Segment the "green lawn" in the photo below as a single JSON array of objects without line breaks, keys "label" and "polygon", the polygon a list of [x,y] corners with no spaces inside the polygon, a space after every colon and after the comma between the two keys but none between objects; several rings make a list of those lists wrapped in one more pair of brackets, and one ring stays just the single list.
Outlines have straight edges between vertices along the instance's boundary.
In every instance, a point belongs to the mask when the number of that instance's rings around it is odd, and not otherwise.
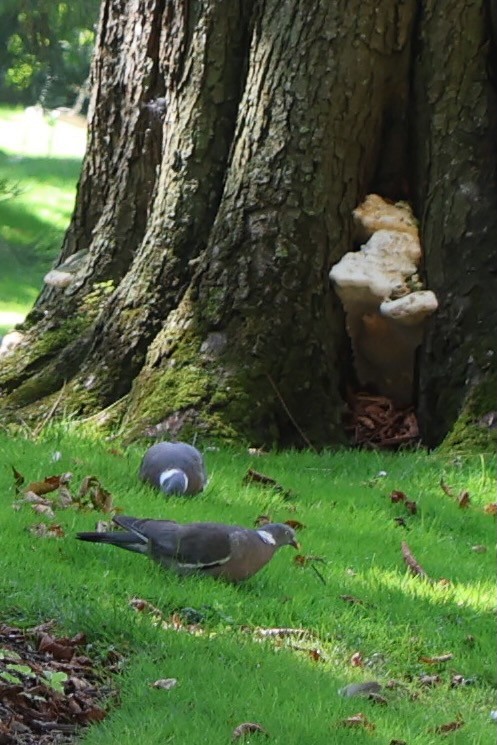
[{"label": "green lawn", "polygon": [[73,209],[75,190],[84,149],[85,135],[84,130],[59,122],[52,126],[41,120],[32,121],[20,110],[0,107],[0,183],[5,185],[0,191],[0,336],[22,320],[32,305],[41,288],[44,275],[52,265],[57,256]]},{"label": "green lawn", "polygon": [[[1,470],[2,571],[0,575],[0,620],[28,625],[56,617],[61,632],[86,631],[92,654],[103,654],[111,646],[126,656],[122,674],[115,680],[121,697],[104,721],[85,731],[84,745],[133,744],[219,745],[230,742],[232,729],[244,721],[258,722],[269,732],[272,745],[387,744],[396,740],[416,745],[444,742],[478,745],[495,743],[496,730],[489,713],[495,707],[495,518],[482,509],[495,499],[495,459],[477,456],[452,458],[423,452],[392,454],[367,452],[285,453],[255,457],[242,450],[206,452],[210,483],[200,498],[167,498],[140,484],[136,476],[141,450],[114,451],[110,444],[55,428],[37,443],[0,434]],[[308,566],[295,565],[293,549],[283,548],[266,568],[242,586],[230,586],[204,577],[177,578],[140,557],[111,546],[84,544],[73,539],[77,530],[91,530],[103,514],[58,509],[54,521],[66,531],[63,538],[36,538],[26,530],[43,519],[27,505],[14,512],[11,464],[32,481],[53,473],[71,471],[74,492],[85,475],[96,474],[125,514],[180,520],[219,520],[252,526],[258,514],[269,514],[273,520],[301,520],[302,553],[325,559],[315,564],[323,579]],[[149,613],[132,610],[129,600],[141,597],[160,609],[164,619],[186,607],[202,613],[198,633],[161,627]],[[348,683],[375,680],[385,686],[393,678],[399,685],[382,690],[387,706],[359,698],[343,698],[337,691]],[[241,480],[249,466],[272,476],[294,493],[289,501],[259,485],[244,485]],[[310,631],[309,639],[260,640],[257,628],[299,627]],[[433,582],[409,575],[400,553],[404,540]],[[439,487],[441,478],[458,493],[468,489],[471,501],[465,510]],[[401,490],[417,503],[416,515],[390,500],[392,490]],[[361,711],[375,728],[345,728],[339,722]],[[461,717],[465,725],[444,737],[433,730]],[[168,692],[149,685],[159,678],[176,678],[179,684]],[[438,673],[440,682],[432,687],[422,685],[420,675]],[[421,659],[452,653],[449,661],[432,664]],[[462,675],[470,684],[450,687],[454,675]],[[247,742],[265,742],[264,736],[254,734]]]}]

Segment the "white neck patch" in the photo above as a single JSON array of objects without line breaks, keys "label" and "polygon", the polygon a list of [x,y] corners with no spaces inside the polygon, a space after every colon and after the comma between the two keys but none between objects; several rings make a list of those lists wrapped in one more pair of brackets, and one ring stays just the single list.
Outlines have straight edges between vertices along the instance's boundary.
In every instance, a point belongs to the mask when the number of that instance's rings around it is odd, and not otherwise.
[{"label": "white neck patch", "polygon": [[185,472],[180,469],[169,469],[164,471],[160,474],[159,481],[161,488],[167,480],[174,476],[180,476],[183,480],[184,485],[183,488],[183,492],[186,492],[188,485],[188,478]]},{"label": "white neck patch", "polygon": [[274,538],[271,533],[268,532],[263,530],[258,530],[257,533],[265,544],[276,545],[276,542]]}]

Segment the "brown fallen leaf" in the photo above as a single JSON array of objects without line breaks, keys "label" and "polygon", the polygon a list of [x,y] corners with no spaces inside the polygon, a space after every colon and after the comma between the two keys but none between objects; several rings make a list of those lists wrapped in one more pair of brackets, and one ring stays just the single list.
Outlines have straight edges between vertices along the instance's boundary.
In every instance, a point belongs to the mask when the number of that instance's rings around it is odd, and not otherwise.
[{"label": "brown fallen leaf", "polygon": [[285,524],[289,526],[295,530],[300,530],[306,527],[305,526],[304,524],[297,520],[289,519],[290,520],[285,520],[284,523]]},{"label": "brown fallen leaf", "polygon": [[459,507],[464,509],[465,508],[469,507],[470,503],[470,496],[468,491],[462,491],[459,495],[457,499]]},{"label": "brown fallen leaf", "polygon": [[52,655],[53,658],[57,660],[64,660],[68,661],[72,659],[75,653],[74,646],[69,643],[60,643],[65,640],[57,639],[46,633],[41,636],[38,646],[38,651]]},{"label": "brown fallen leaf", "polygon": [[429,657],[431,656],[421,656],[418,660],[427,664],[438,664],[446,662],[452,659],[454,655],[451,653],[446,653],[446,654],[435,656]]},{"label": "brown fallen leaf", "polygon": [[55,518],[55,513],[50,505],[40,504],[33,504],[31,509],[37,513],[49,518]]},{"label": "brown fallen leaf", "polygon": [[71,474],[61,474],[45,477],[42,481],[32,482],[23,490],[27,492],[33,492],[39,496],[55,491],[62,485],[68,483],[71,477]]},{"label": "brown fallen leaf", "polygon": [[497,515],[497,502],[493,502],[495,503],[490,503],[486,505],[485,504],[484,511],[485,513],[491,515]]},{"label": "brown fallen leaf", "polygon": [[57,538],[61,538],[65,536],[65,533],[61,525],[57,524],[48,525],[45,523],[37,523],[29,527],[29,532],[33,535],[37,537]]},{"label": "brown fallen leaf", "polygon": [[355,667],[361,667],[364,665],[364,661],[362,656],[360,652],[355,652],[351,657],[349,661],[350,664]]},{"label": "brown fallen leaf", "polygon": [[362,727],[372,732],[375,728],[375,725],[367,719],[367,717],[362,713],[356,713],[358,714],[349,717],[340,721],[339,725],[346,727]]},{"label": "brown fallen leaf", "polygon": [[393,490],[390,495],[390,499],[392,503],[404,502],[406,500],[406,496],[404,492],[397,490]]},{"label": "brown fallen leaf", "polygon": [[286,489],[273,478],[259,472],[254,469],[249,468],[242,481],[246,484],[251,483],[257,483],[263,486],[269,487],[282,494],[285,498],[289,498],[291,495],[291,491]]},{"label": "brown fallen leaf", "polygon": [[259,724],[250,722],[246,722],[239,725],[233,730],[232,735],[232,739],[236,739],[240,738],[245,737],[250,734],[257,733],[268,736],[267,730]]},{"label": "brown fallen leaf", "polygon": [[426,579],[430,579],[425,571],[417,561],[413,555],[407,543],[403,541],[401,545],[401,549],[404,560],[410,571],[414,576],[418,576]]},{"label": "brown fallen leaf", "polygon": [[340,599],[350,604],[364,605],[364,601],[357,597],[353,595],[343,594],[345,595],[340,595]]},{"label": "brown fallen leaf", "polygon": [[325,656],[323,655],[322,651],[316,648],[312,649],[307,650],[308,654],[312,661],[317,662],[321,662],[325,660]]},{"label": "brown fallen leaf", "polygon": [[106,513],[113,513],[117,511],[113,506],[112,495],[103,487],[98,479],[94,476],[88,476],[83,479],[78,495],[78,500],[81,506],[88,504],[97,510]]},{"label": "brown fallen leaf", "polygon": [[432,731],[437,734],[446,734],[458,730],[464,726],[464,720],[459,717],[453,721],[446,724],[440,725],[431,730]]},{"label": "brown fallen leaf", "polygon": [[152,688],[160,689],[169,690],[176,686],[178,681],[174,678],[168,678],[166,679],[160,679],[151,684]]}]

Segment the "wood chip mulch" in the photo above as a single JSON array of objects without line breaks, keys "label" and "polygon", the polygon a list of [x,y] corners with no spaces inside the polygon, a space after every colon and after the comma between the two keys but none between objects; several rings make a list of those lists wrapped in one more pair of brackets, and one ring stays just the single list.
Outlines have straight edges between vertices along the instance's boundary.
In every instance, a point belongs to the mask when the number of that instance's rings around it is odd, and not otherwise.
[{"label": "wood chip mulch", "polygon": [[387,448],[395,448],[401,445],[418,443],[420,438],[417,419],[413,407],[402,409],[396,408],[391,400],[385,396],[375,395],[363,392],[349,394],[348,398],[349,410],[346,416],[345,427],[352,440],[353,444],[376,449]]},{"label": "wood chip mulch", "polygon": [[84,726],[102,720],[106,715],[104,705],[115,693],[102,676],[102,669],[97,670],[92,660],[83,654],[85,642],[84,634],[78,634],[72,638],[52,636],[51,632],[55,622],[49,622],[33,628],[24,630],[0,623],[0,745],[60,745],[74,742]]}]

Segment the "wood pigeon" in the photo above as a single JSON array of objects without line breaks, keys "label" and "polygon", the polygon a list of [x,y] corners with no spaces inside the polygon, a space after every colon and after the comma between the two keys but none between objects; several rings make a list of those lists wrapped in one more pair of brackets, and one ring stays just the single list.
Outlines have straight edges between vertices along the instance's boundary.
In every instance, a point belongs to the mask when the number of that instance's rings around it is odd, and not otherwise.
[{"label": "wood pigeon", "polygon": [[299,548],[295,532],[289,525],[277,523],[265,525],[258,529],[249,529],[238,526],[212,522],[198,522],[183,524],[170,520],[141,519],[118,515],[112,520],[126,531],[78,533],[76,537],[84,541],[107,543],[132,551],[145,554],[163,566],[181,575],[199,572],[224,579],[231,582],[239,582],[252,576],[268,563],[278,548],[287,545]]},{"label": "wood pigeon", "polygon": [[142,460],[140,468],[140,478],[158,488],[167,494],[180,494],[193,495],[202,491],[207,482],[206,471],[202,455],[194,446],[181,442],[160,442],[150,447],[146,452]]}]

